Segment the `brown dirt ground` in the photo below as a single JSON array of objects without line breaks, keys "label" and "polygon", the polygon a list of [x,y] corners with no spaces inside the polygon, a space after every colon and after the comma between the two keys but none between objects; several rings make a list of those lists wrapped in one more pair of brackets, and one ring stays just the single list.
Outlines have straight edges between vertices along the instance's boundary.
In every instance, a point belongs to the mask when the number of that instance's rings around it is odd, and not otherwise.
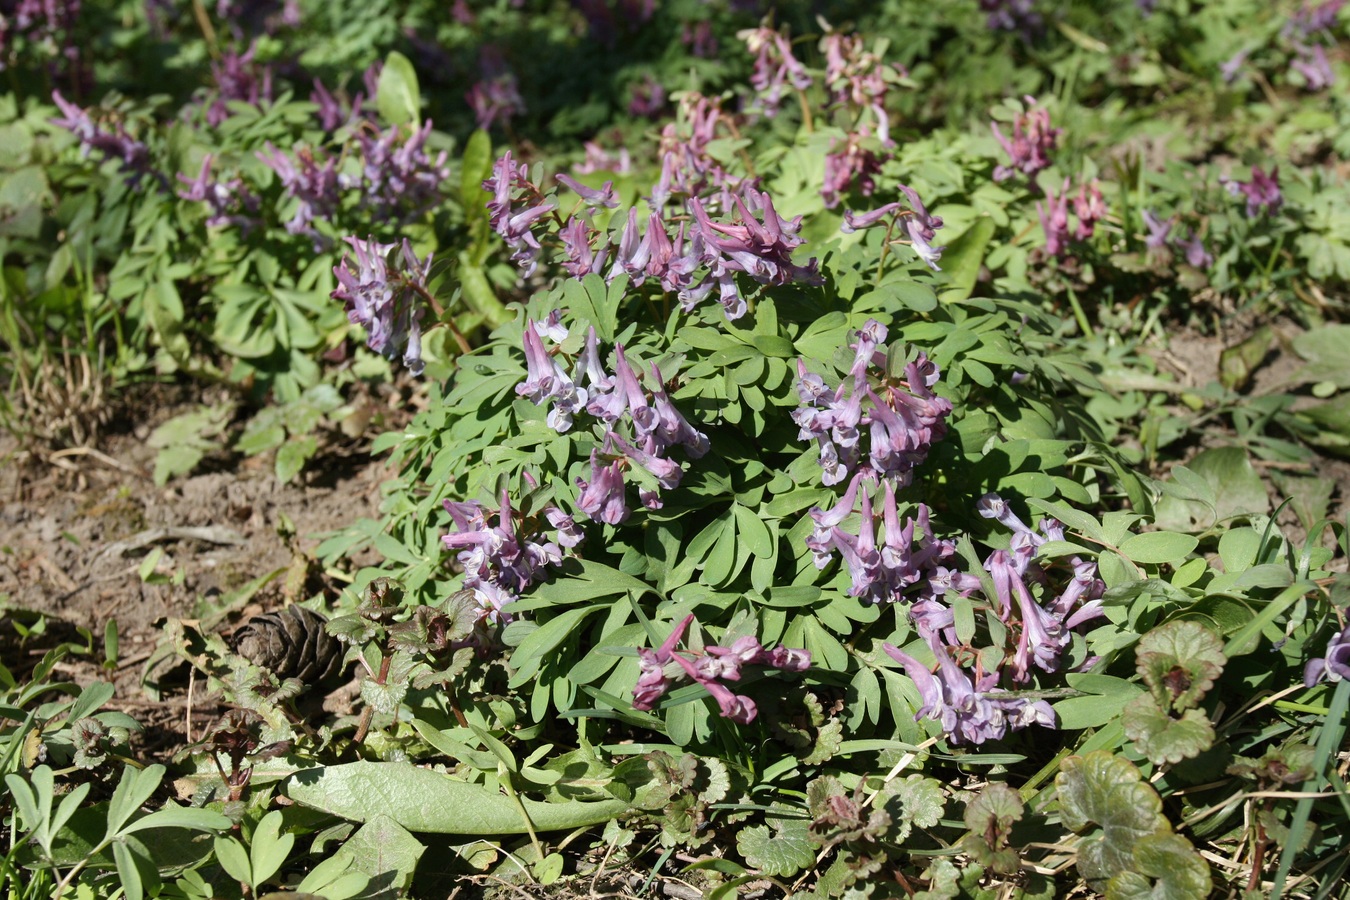
[{"label": "brown dirt ground", "polygon": [[[50,646],[62,640],[83,643],[78,628],[93,634],[94,652],[64,658],[56,672],[80,684],[101,677],[105,623],[116,620],[120,645],[113,680],[118,692],[109,706],[122,709],[146,724],[141,751],[166,756],[206,729],[222,711],[196,691],[195,704],[188,702],[188,684],[173,685],[160,702],[151,701],[140,689],[143,666],[160,641],[162,623],[169,617],[192,618],[212,613],[224,595],[312,553],[324,536],[362,517],[378,517],[379,485],[391,473],[365,454],[319,456],[294,484],[279,484],[273,472],[271,455],[232,461],[228,470],[199,473],[158,488],[150,477],[156,451],[144,441],[156,425],[183,410],[170,407],[103,440],[99,450],[59,456],[27,452],[12,437],[0,435],[0,587],[0,651],[5,665],[20,679]],[[220,626],[225,630],[251,615],[283,606],[283,577],[277,577]],[[7,619],[32,623],[38,614],[48,617],[45,634],[20,642]],[[277,532],[283,514],[293,522],[297,538],[289,547]],[[155,549],[161,552],[153,578],[142,580],[140,568]],[[309,583],[304,598],[317,588],[335,592],[334,585]]]}]

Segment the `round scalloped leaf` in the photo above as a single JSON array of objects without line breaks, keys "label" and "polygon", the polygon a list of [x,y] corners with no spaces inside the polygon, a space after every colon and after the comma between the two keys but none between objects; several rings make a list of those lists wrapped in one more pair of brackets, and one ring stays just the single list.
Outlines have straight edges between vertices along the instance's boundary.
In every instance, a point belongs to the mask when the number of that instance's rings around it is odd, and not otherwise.
[{"label": "round scalloped leaf", "polygon": [[1142,694],[1124,707],[1121,720],[1125,733],[1155,765],[1172,764],[1198,756],[1213,745],[1215,735],[1212,725],[1203,711],[1196,709],[1187,710],[1180,719],[1174,719],[1158,707],[1156,699],[1149,694]]},{"label": "round scalloped leaf", "polygon": [[1210,867],[1185,838],[1175,834],[1158,834],[1142,838],[1135,844],[1133,869],[1118,874],[1110,879],[1106,891],[1107,900],[1204,900],[1212,890]]},{"label": "round scalloped leaf", "polygon": [[1221,674],[1226,663],[1222,642],[1214,633],[1198,622],[1179,619],[1153,630],[1141,638],[1136,650],[1138,672],[1161,704],[1170,704],[1170,709],[1179,711],[1193,708],[1212,687],[1215,679]]},{"label": "round scalloped leaf", "polygon": [[1066,758],[1055,781],[1063,823],[1074,832],[1081,832],[1091,824],[1099,825],[1102,832],[1090,836],[1081,843],[1078,866],[1081,874],[1098,890],[1109,878],[1132,867],[1135,842],[1149,835],[1172,830],[1161,812],[1161,800],[1153,788],[1143,782],[1138,769],[1127,760],[1103,750]]},{"label": "round scalloped leaf", "polygon": [[776,877],[792,877],[802,870],[811,867],[815,861],[815,849],[810,840],[807,829],[808,819],[795,820],[776,820],[774,829],[766,825],[757,825],[741,829],[737,835],[737,848],[742,857],[765,875]]}]

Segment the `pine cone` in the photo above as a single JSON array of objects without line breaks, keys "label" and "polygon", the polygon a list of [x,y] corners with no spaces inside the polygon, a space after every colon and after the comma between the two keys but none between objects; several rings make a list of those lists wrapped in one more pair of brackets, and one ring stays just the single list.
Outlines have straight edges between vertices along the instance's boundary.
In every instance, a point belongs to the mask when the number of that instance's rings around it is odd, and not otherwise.
[{"label": "pine cone", "polygon": [[296,678],[326,694],[338,687],[346,680],[343,659],[347,648],[325,630],[325,616],[304,607],[291,605],[278,611],[254,616],[238,629],[232,639],[235,652],[257,665],[270,670],[280,679]]}]

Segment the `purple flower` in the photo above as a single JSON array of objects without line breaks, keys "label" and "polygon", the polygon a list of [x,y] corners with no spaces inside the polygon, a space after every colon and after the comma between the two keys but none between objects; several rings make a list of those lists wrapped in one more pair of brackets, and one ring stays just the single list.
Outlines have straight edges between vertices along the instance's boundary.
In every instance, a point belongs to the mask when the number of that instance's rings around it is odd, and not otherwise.
[{"label": "purple flower", "polygon": [[1062,130],[1050,127],[1049,111],[1039,106],[1034,98],[1025,96],[1026,109],[1014,118],[1012,139],[1005,137],[996,122],[991,123],[991,129],[1010,159],[1010,164],[996,166],[993,176],[996,181],[1003,181],[1017,172],[1032,176],[1050,165],[1049,153],[1056,149],[1057,139]]},{"label": "purple flower", "polygon": [[582,538],[569,517],[553,506],[544,507],[543,516],[558,530],[559,542],[548,540],[538,530],[540,524],[535,516],[527,517],[512,509],[509,494],[503,488],[498,509],[494,514],[475,502],[444,501],[444,507],[451,517],[455,529],[441,537],[446,549],[460,551],[456,557],[465,572],[464,587],[473,591],[486,616],[494,621],[502,618],[501,608],[518,599],[523,592],[546,576],[547,569],[562,564],[562,551],[557,544],[573,548]]},{"label": "purple flower", "polygon": [[286,194],[298,201],[296,212],[285,226],[288,233],[315,236],[319,233],[309,224],[315,220],[328,220],[336,210],[340,194],[336,160],[328,158],[321,164],[309,148],[297,147],[294,161],[268,142],[264,151],[258,151],[256,156],[276,173]]},{"label": "purple flower", "polygon": [[[378,218],[408,221],[421,216],[440,203],[443,198],[440,187],[450,174],[445,150],[433,158],[424,149],[432,130],[432,123],[428,121],[420,128],[414,128],[406,136],[400,127],[391,127],[382,132],[362,128],[356,135],[362,158],[360,185],[365,206]],[[348,187],[357,187],[358,183],[351,182]]]},{"label": "purple flower", "polygon": [[485,45],[480,52],[480,67],[483,77],[471,86],[465,97],[470,107],[474,112],[478,129],[488,130],[499,119],[508,125],[511,119],[525,112],[525,105],[520,93],[516,77],[509,68],[500,50],[492,45]]},{"label": "purple flower", "polygon": [[822,38],[820,45],[826,61],[825,80],[833,103],[843,108],[851,116],[864,116],[850,132],[860,138],[875,136],[885,148],[895,146],[889,134],[889,117],[885,108],[885,101],[891,87],[893,71],[904,73],[903,67],[886,64],[878,53],[866,49],[863,39],[858,35],[829,32]]},{"label": "purple flower", "polygon": [[[353,249],[355,260],[344,254],[342,262],[333,269],[340,286],[331,293],[333,298],[344,302],[350,321],[367,329],[367,346],[392,360],[402,346],[404,363],[413,374],[420,374],[424,366],[421,356],[421,322],[424,304],[429,295],[426,286],[432,260],[430,253],[424,261],[418,261],[408,240],[404,239],[401,246],[348,237],[346,241]],[[393,263],[401,263],[400,267],[390,270]],[[397,257],[391,252],[400,249]]]},{"label": "purple flower", "polygon": [[206,110],[207,121],[213,127],[217,127],[230,117],[228,102],[241,102],[257,107],[261,101],[272,99],[272,75],[271,66],[254,64],[256,41],[243,55],[230,50],[223,51],[220,60],[211,62],[211,71],[216,84],[216,97]]},{"label": "purple flower", "polygon": [[1334,683],[1350,677],[1350,625],[1331,637],[1328,644],[1325,657],[1310,660],[1305,667],[1304,680],[1305,686],[1310,687],[1325,679]]},{"label": "purple flower", "polygon": [[953,743],[979,743],[1003,738],[1010,728],[1016,730],[1034,723],[1053,727],[1054,713],[1045,702],[1000,697],[997,690],[978,690],[942,645],[931,645],[938,663],[936,674],[907,654],[887,642],[882,648],[903,667],[920,692],[921,706],[916,717],[933,719],[939,722],[944,733]]},{"label": "purple flower", "polygon": [[557,362],[545,349],[532,320],[527,320],[523,333],[523,341],[527,364],[527,380],[516,386],[516,393],[529,399],[538,406],[552,400],[552,405],[546,419],[548,426],[563,434],[571,428],[575,414],[585,409],[588,397],[587,391],[578,387]]},{"label": "purple flower", "polygon": [[632,88],[628,109],[630,115],[643,118],[654,118],[665,108],[667,101],[667,92],[661,83],[649,74],[644,76],[643,80]]},{"label": "purple flower", "polygon": [[1254,217],[1263,210],[1269,215],[1276,213],[1283,204],[1283,198],[1278,183],[1278,166],[1273,167],[1268,176],[1260,167],[1253,166],[1251,182],[1243,182],[1231,180],[1226,181],[1228,192],[1235,196],[1240,194],[1245,195],[1247,204],[1246,211],[1248,217]]},{"label": "purple flower", "polygon": [[1281,33],[1287,37],[1298,36],[1306,39],[1318,32],[1332,29],[1336,26],[1340,9],[1345,6],[1347,0],[1325,0],[1325,2],[1314,5],[1305,2],[1297,12],[1293,14],[1285,24]]},{"label": "purple flower", "polygon": [[737,36],[745,42],[750,52],[757,55],[750,81],[758,95],[757,102],[765,116],[773,118],[781,105],[785,89],[788,85],[797,90],[804,90],[812,85],[812,78],[801,63],[793,55],[790,41],[787,36],[772,29],[762,27],[739,32]]},{"label": "purple flower", "polygon": [[255,215],[259,205],[258,198],[249,191],[239,177],[222,182],[209,178],[213,156],[207,153],[203,159],[201,169],[195,180],[180,172],[176,177],[187,187],[177,192],[181,199],[206,203],[210,212],[206,222],[211,227],[230,225],[240,228],[245,234],[259,222]]},{"label": "purple flower", "polygon": [[912,246],[921,259],[935,271],[940,271],[938,261],[945,246],[933,247],[930,242],[935,238],[936,231],[944,226],[942,218],[929,213],[916,191],[905,185],[896,185],[909,201],[910,210],[905,211],[899,202],[890,203],[866,213],[856,214],[851,210],[845,210],[844,222],[840,229],[844,234],[874,226],[897,211],[901,215]]},{"label": "purple flower", "polygon": [[613,181],[606,181],[600,189],[589,188],[567,175],[561,173],[555,176],[558,182],[580,196],[586,205],[594,207],[614,208],[618,206],[619,200],[613,189]]},{"label": "purple flower", "polygon": [[634,709],[650,710],[665,693],[678,682],[688,680],[701,684],[716,701],[723,716],[741,724],[750,724],[757,716],[757,706],[750,698],[733,693],[723,682],[740,680],[742,666],[758,665],[790,672],[803,672],[810,666],[810,653],[805,650],[779,646],[767,651],[753,635],[736,638],[729,647],[708,644],[701,653],[676,650],[677,646],[695,617],[691,614],[681,621],[657,650],[638,649],[639,676],[634,688]]},{"label": "purple flower", "polygon": [[1067,178],[1060,195],[1048,194],[1045,207],[1039,200],[1036,207],[1045,237],[1045,252],[1048,256],[1059,258],[1066,253],[1070,236],[1068,207],[1069,197],[1069,183]]},{"label": "purple flower", "polygon": [[1170,232],[1177,220],[1175,216],[1162,221],[1147,210],[1142,210],[1141,214],[1149,233],[1145,238],[1145,246],[1151,253],[1167,249]]},{"label": "purple flower", "polygon": [[62,113],[62,117],[51,119],[52,123],[70,131],[79,139],[82,153],[87,156],[90,150],[97,150],[105,160],[117,160],[121,163],[120,171],[128,176],[128,183],[135,187],[146,174],[152,174],[163,183],[163,176],[152,172],[149,150],[144,143],[133,138],[127,133],[121,121],[114,121],[110,130],[101,122],[96,122],[87,111],[67,101],[58,90],[52,92],[53,100]]},{"label": "purple flower", "polygon": [[993,31],[1016,31],[1023,40],[1029,43],[1037,37],[1043,29],[1043,18],[1040,13],[1036,12],[1034,0],[979,0],[979,7],[987,13],[987,27]]},{"label": "purple flower", "polygon": [[821,191],[826,207],[831,209],[838,205],[844,194],[854,190],[863,196],[871,196],[875,189],[875,177],[881,173],[882,159],[878,154],[863,145],[861,135],[850,133],[841,146],[837,141],[832,139],[830,151],[825,158],[824,186]]},{"label": "purple flower", "polygon": [[317,105],[316,114],[323,129],[328,132],[333,132],[345,124],[350,124],[360,118],[364,94],[358,91],[351,101],[349,108],[344,111],[343,105],[335,95],[329,91],[320,79],[316,78],[312,81],[314,85],[310,100]]},{"label": "purple flower", "polygon": [[589,482],[578,478],[576,483],[582,488],[577,507],[590,518],[612,525],[619,525],[628,518],[629,512],[625,499],[625,486],[619,458],[613,458],[607,463],[600,462],[597,451],[591,451],[591,478]]},{"label": "purple flower", "polygon": [[1093,236],[1096,223],[1105,218],[1107,210],[1098,181],[1094,179],[1090,184],[1080,185],[1079,191],[1074,200],[1074,211],[1079,223],[1074,233],[1074,240],[1085,241]]},{"label": "purple flower", "polygon": [[1220,72],[1222,79],[1227,85],[1235,81],[1244,66],[1252,48],[1244,48],[1236,53],[1220,66]]},{"label": "purple flower", "polygon": [[588,274],[599,274],[607,258],[609,244],[603,244],[598,253],[593,251],[592,242],[597,232],[585,221],[579,217],[574,217],[558,232],[567,257],[562,264],[563,268],[575,278],[582,279]]},{"label": "purple flower", "polygon": [[1296,43],[1297,56],[1289,65],[1303,77],[1307,90],[1315,92],[1329,87],[1334,81],[1334,74],[1322,45],[1307,46]]},{"label": "purple flower", "polygon": [[1192,231],[1188,230],[1186,239],[1177,239],[1176,246],[1183,250],[1188,264],[1197,269],[1206,269],[1213,264],[1213,257],[1206,249],[1202,239]]}]

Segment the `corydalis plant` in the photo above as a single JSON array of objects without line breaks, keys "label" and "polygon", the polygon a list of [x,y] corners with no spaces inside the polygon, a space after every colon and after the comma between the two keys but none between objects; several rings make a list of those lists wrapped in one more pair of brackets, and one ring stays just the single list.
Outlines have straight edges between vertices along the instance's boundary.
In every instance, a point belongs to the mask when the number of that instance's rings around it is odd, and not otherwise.
[{"label": "corydalis plant", "polygon": [[1055,150],[1061,130],[1051,127],[1049,112],[1029,95],[1024,98],[1025,108],[1014,117],[1012,138],[1005,137],[997,122],[991,123],[991,129],[1010,159],[1009,164],[996,166],[993,176],[996,181],[1003,181],[1019,172],[1030,177],[1051,165],[1050,154]]},{"label": "corydalis plant", "polygon": [[936,231],[942,228],[944,223],[942,218],[929,213],[916,191],[901,183],[897,188],[908,201],[909,209],[905,209],[904,204],[898,201],[890,203],[862,214],[846,209],[840,231],[847,234],[887,221],[888,236],[894,229],[896,222],[902,222],[909,237],[909,243],[920,258],[934,271],[940,271],[939,261],[946,246],[934,247],[931,242],[936,239]]},{"label": "corydalis plant", "polygon": [[413,374],[420,374],[424,366],[421,356],[421,322],[425,305],[433,301],[426,287],[432,260],[430,254],[422,262],[417,259],[407,238],[399,245],[347,237],[346,241],[352,247],[353,256],[344,255],[340,264],[333,269],[340,286],[332,292],[332,297],[344,303],[350,321],[366,329],[368,347],[392,360],[402,350],[403,362]]},{"label": "corydalis plant", "polygon": [[[570,374],[546,347],[534,321],[527,320],[524,335],[528,379],[515,389],[537,405],[550,404],[547,423],[561,433],[571,429],[578,414],[588,415],[600,445],[591,455],[591,479],[577,479],[581,492],[577,506],[586,516],[615,526],[628,518],[624,472],[634,471],[639,481],[639,495],[644,507],[661,508],[660,490],[671,490],[678,486],[685,470],[667,455],[678,444],[690,460],[702,457],[710,447],[707,437],[688,422],[669,397],[656,364],[650,366],[652,388],[646,389],[638,372],[631,365],[622,344],[615,344],[613,376],[602,367],[597,334],[590,326],[580,353],[576,355]],[[560,343],[569,337],[556,312],[545,325],[546,334]]]},{"label": "corydalis plant", "polygon": [[580,545],[585,536],[568,515],[552,505],[546,506],[536,514],[513,508],[509,493],[503,488],[497,510],[487,509],[475,501],[459,502],[447,500],[442,503],[454,522],[454,529],[441,538],[447,549],[458,550],[457,560],[464,570],[464,589],[472,591],[485,617],[495,621],[504,618],[501,608],[520,597],[521,593],[545,577],[549,568],[561,565],[564,552]]},{"label": "corydalis plant", "polygon": [[846,377],[831,390],[820,375],[808,371],[804,361],[799,359],[797,389],[802,405],[791,415],[800,428],[799,440],[816,440],[824,484],[839,484],[855,472],[863,472],[902,487],[910,483],[913,469],[925,459],[932,444],[946,435],[945,419],[952,411],[951,403],[931,390],[940,378],[939,370],[921,351],[912,362],[885,345],[887,328],[871,318],[856,334],[854,361]]},{"label": "corydalis plant", "polygon": [[[490,226],[504,239],[525,278],[535,273],[546,242],[562,247],[561,267],[575,278],[604,273],[611,283],[623,273],[632,285],[658,284],[664,292],[675,292],[683,309],[691,311],[715,291],[728,319],[740,318],[749,308],[738,275],[764,285],[823,284],[815,258],[802,265],[793,261],[793,252],[805,242],[799,235],[801,216],[786,219],[779,215],[770,196],[747,182],[707,197],[688,196],[683,214],[663,215],[656,195],[669,196],[673,182],[655,187],[644,232],[636,207],[628,209],[625,226],[613,244],[590,224],[590,208],[618,205],[611,185],[590,189],[562,174],[558,184],[580,197],[580,208],[566,219],[557,214],[558,201],[529,179],[526,166],[515,164],[509,151],[498,160],[492,176],[482,184],[494,197],[488,204]],[[721,210],[730,217],[713,218]]]},{"label": "corydalis plant", "polygon": [[718,704],[722,717],[747,725],[756,718],[758,710],[752,698],[733,693],[724,682],[739,682],[744,666],[760,666],[788,672],[804,672],[810,665],[810,651],[780,646],[768,650],[753,636],[738,637],[729,646],[707,645],[700,652],[676,649],[695,617],[690,613],[672,632],[658,649],[639,649],[639,677],[634,689],[633,708],[648,711],[673,687],[689,680],[703,686]]},{"label": "corydalis plant", "polygon": [[992,588],[975,609],[998,621],[1003,644],[980,649],[961,639],[950,600],[956,596],[973,597],[983,590],[983,580],[966,574],[948,575],[942,594],[911,604],[908,616],[936,661],[935,671],[908,653],[887,643],[882,648],[903,667],[919,689],[922,701],[917,717],[936,720],[947,738],[955,743],[981,743],[1034,724],[1055,727],[1054,712],[1046,702],[1009,693],[1003,685],[1024,686],[1031,683],[1033,667],[1048,673],[1061,671],[1074,629],[1102,614],[1100,598],[1105,589],[1092,562],[1071,557],[1072,576],[1056,591],[1050,572],[1034,560],[1037,548],[1049,540],[1064,540],[1062,525],[1051,519],[1042,520],[1039,533],[1026,526],[997,495],[989,494],[976,505],[979,513],[1014,531],[1009,549],[991,552],[984,565]]}]

